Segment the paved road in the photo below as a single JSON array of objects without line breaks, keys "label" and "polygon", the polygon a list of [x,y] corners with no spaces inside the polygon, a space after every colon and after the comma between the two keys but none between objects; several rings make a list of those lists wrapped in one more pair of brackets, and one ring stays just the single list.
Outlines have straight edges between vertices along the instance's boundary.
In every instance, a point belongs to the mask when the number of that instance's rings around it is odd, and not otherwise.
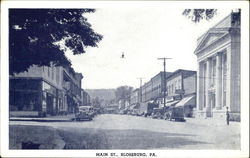
[{"label": "paved road", "polygon": [[185,122],[178,122],[154,119],[135,116],[121,115],[105,114],[95,117],[93,121],[73,122],[56,122],[10,121],[10,148],[20,148],[20,143],[24,141],[35,141],[43,144],[41,148],[54,148],[77,149],[240,149],[240,123],[232,122],[228,127],[224,121],[217,121],[213,119],[189,119]]}]

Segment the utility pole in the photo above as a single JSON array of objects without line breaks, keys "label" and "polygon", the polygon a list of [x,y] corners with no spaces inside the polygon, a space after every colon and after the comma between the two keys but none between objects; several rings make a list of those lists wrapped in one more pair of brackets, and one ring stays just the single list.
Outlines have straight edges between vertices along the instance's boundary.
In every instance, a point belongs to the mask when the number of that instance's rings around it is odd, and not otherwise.
[{"label": "utility pole", "polygon": [[163,76],[164,75],[163,79],[164,77],[163,81],[163,84],[164,98],[163,97],[164,103],[164,108],[166,105],[166,60],[171,59],[173,58],[168,58],[162,57],[164,58],[158,58],[158,60],[163,60],[164,72]]},{"label": "utility pole", "polygon": [[142,79],[146,79],[141,77],[136,79],[140,79],[140,91],[139,89],[140,100],[138,101],[142,102]]}]

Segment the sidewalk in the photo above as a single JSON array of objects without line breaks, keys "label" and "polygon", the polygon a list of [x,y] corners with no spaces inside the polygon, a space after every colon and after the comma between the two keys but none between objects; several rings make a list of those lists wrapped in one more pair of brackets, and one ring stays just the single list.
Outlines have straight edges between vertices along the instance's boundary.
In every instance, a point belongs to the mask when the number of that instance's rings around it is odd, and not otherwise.
[{"label": "sidewalk", "polygon": [[[227,126],[225,118],[201,118],[197,117],[199,118],[185,118],[186,120],[186,122],[198,125],[208,126],[215,127]],[[230,121],[229,125],[232,126],[236,126],[240,125],[240,122],[232,121]]]},{"label": "sidewalk", "polygon": [[75,117],[75,115],[73,114],[68,114],[70,115],[58,116],[49,116],[41,118],[39,117],[10,117],[9,120],[12,121],[30,121],[45,122],[71,122]]}]

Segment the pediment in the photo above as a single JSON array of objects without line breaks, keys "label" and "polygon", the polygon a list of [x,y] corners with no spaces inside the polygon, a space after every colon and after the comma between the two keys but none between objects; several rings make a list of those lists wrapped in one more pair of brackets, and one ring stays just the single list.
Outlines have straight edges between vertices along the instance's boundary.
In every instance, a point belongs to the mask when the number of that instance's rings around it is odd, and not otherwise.
[{"label": "pediment", "polygon": [[214,42],[219,39],[223,36],[229,32],[226,31],[208,31],[204,36],[203,34],[203,38],[202,36],[198,43],[198,45],[195,51],[195,53],[204,48],[208,46]]}]

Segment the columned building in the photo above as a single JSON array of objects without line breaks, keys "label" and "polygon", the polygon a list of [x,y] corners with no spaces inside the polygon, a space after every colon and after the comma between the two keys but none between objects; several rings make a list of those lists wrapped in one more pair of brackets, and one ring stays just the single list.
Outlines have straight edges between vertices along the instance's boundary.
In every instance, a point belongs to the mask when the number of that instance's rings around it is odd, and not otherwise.
[{"label": "columned building", "polygon": [[230,116],[235,118],[240,116],[240,12],[233,12],[225,18],[216,25],[210,29],[203,35],[198,39],[198,45],[194,53],[196,54],[198,63],[197,80],[197,116],[208,117],[225,117],[226,108],[227,106],[231,114]]}]

